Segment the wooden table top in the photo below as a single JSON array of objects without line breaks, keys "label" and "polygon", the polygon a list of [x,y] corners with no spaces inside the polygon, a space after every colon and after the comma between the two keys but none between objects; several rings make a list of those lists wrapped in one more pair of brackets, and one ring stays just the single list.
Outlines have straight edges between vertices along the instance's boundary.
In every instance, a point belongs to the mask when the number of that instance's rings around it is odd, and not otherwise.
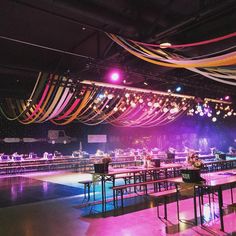
[{"label": "wooden table top", "polygon": [[162,170],[174,168],[182,168],[182,165],[180,164],[175,164],[169,163],[171,164],[164,164],[160,166],[162,167],[153,167],[145,168],[141,166],[132,166],[125,168],[121,168],[113,169],[107,173],[95,173],[95,174],[107,176],[112,176],[122,174],[126,174],[131,173],[129,174],[135,173],[149,171]]}]

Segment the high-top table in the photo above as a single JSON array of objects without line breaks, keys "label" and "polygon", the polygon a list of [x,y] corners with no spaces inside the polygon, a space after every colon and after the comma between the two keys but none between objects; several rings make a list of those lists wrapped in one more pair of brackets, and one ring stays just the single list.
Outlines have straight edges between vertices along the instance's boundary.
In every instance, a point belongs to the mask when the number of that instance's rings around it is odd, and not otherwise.
[{"label": "high-top table", "polygon": [[[230,185],[231,189],[231,200],[233,204],[233,192],[232,187],[236,182],[236,169],[232,169],[234,170],[231,170],[216,172],[206,174],[202,174],[202,177],[207,181],[203,182],[201,182],[193,183],[193,186],[194,190],[197,188],[201,190],[202,189],[206,188],[213,192],[217,191],[218,193],[218,201],[219,209],[221,230],[224,231],[223,210],[223,202],[222,187],[228,185]],[[182,183],[184,183],[182,179],[182,177],[178,177],[168,181],[168,182],[176,184],[176,187]],[[197,218],[196,199],[194,199],[194,207],[195,223]],[[200,211],[201,213],[201,206],[199,206]],[[194,194],[194,198],[196,198],[196,194]],[[203,224],[202,219],[201,220],[201,224]]]}]

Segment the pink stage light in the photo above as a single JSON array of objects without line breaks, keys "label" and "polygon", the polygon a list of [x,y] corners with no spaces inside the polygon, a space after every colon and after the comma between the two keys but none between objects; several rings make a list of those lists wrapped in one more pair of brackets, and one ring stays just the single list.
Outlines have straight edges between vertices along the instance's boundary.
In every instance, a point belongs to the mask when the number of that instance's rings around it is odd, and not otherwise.
[{"label": "pink stage light", "polygon": [[119,79],[119,75],[116,71],[114,74],[113,72],[111,76],[112,80],[116,80],[115,81]]},{"label": "pink stage light", "polygon": [[110,82],[115,83],[120,83],[118,82],[122,81],[123,77],[122,79],[122,72],[118,69],[114,69],[110,70],[110,71],[107,76],[107,78]]},{"label": "pink stage light", "polygon": [[110,74],[112,75],[110,77],[113,82],[117,82],[119,80],[120,76],[118,72],[114,72]]}]

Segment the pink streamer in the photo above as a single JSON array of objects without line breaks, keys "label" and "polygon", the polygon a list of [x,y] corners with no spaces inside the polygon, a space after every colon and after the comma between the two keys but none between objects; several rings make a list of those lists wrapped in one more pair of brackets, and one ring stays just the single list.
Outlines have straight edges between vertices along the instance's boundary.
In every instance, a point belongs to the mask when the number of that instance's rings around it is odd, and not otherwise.
[{"label": "pink streamer", "polygon": [[33,113],[26,119],[23,121],[29,121],[31,118],[32,120],[32,118],[37,112],[38,111],[39,111],[42,104],[46,96],[49,89],[49,84],[47,84],[44,91],[39,103],[37,105]]},{"label": "pink streamer", "polygon": [[61,120],[66,118],[71,114],[69,113],[73,113],[72,112],[78,104],[79,103],[81,99],[79,98],[77,99],[76,99],[72,105],[67,111],[65,114],[55,120]]},{"label": "pink streamer", "polygon": [[[236,32],[223,36],[208,40],[202,41],[199,42],[186,44],[174,45],[167,46],[167,48],[175,48],[192,47],[202,45],[204,45],[217,42],[220,41],[231,38],[236,36]],[[131,42],[138,43],[140,45],[156,47],[161,47],[161,44],[152,44],[140,42],[138,41],[130,40]]]}]

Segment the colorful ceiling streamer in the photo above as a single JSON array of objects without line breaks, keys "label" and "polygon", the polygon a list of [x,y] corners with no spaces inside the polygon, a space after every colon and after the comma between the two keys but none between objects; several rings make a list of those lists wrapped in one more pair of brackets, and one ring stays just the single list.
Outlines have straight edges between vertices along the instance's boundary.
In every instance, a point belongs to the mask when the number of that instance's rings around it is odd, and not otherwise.
[{"label": "colorful ceiling streamer", "polygon": [[[192,47],[214,43],[228,39],[234,37],[236,37],[236,32],[226,35],[211,39],[198,42],[185,44],[171,45],[170,43],[169,45],[165,44],[165,47],[172,48],[179,48]],[[161,48],[163,47],[163,44],[154,44],[139,42],[140,41],[129,40],[132,42],[136,43],[140,45],[152,47],[156,47]]]},{"label": "colorful ceiling streamer", "polygon": [[182,95],[122,86],[109,84],[90,81],[84,81],[80,82],[68,77],[44,73],[39,73],[38,79],[29,100],[7,99],[1,104],[0,110],[8,120],[17,120],[23,124],[41,123],[49,121],[57,125],[66,125],[75,121],[89,125],[95,125],[103,123],[108,123],[115,126],[132,127],[150,127],[164,125],[174,121],[185,114],[193,115],[198,114],[201,116],[213,117],[220,114],[226,116],[236,115],[231,106],[231,102],[216,100],[207,100],[200,103],[192,96]]},{"label": "colorful ceiling streamer", "polygon": [[[161,44],[158,45],[154,44],[149,44],[125,39],[119,36],[112,34],[107,34],[112,40],[122,47],[127,51],[133,55],[141,59],[156,65],[175,68],[184,68],[202,75],[213,80],[230,85],[236,86],[235,76],[236,72],[235,68],[231,66],[236,65],[236,51],[231,52],[236,46],[231,47],[217,52],[214,52],[203,55],[197,57],[189,58],[184,57],[178,53],[170,52],[170,49],[169,50],[161,48]],[[214,39],[190,44],[174,45],[167,45],[166,48],[178,48],[197,46],[209,43],[217,42],[223,40],[236,36],[236,32],[231,34]],[[226,71],[225,69],[229,69]]]}]

